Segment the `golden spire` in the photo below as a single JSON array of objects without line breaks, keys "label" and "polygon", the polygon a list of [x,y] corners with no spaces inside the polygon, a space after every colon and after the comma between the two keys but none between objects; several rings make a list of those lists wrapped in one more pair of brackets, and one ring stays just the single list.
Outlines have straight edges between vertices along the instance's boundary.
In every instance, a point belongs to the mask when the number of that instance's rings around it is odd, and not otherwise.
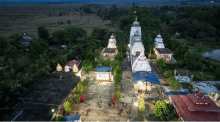
[{"label": "golden spire", "polygon": [[136,16],[136,20],[137,22],[137,18]]}]

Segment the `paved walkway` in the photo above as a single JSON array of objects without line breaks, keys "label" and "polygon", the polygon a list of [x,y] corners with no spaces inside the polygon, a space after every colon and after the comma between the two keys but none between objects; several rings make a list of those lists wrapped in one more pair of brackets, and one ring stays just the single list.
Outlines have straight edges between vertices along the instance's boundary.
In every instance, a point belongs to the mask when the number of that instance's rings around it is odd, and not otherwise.
[{"label": "paved walkway", "polygon": [[[113,95],[114,97],[115,90],[115,86],[114,82],[102,82],[101,84],[95,83],[94,78],[94,72],[89,72],[85,74],[87,75],[83,75],[81,76],[88,77],[89,77],[90,80],[89,85],[83,93],[83,94],[85,97],[85,102],[83,103],[81,103],[75,106],[74,111],[79,112],[77,113],[82,114],[81,119],[82,117],[82,121],[126,121],[127,119],[126,111],[124,110],[121,116],[119,113],[119,108],[110,107],[109,108],[108,103]],[[101,108],[98,107],[98,101],[101,100],[102,104]],[[75,114],[74,112],[71,114]]]}]

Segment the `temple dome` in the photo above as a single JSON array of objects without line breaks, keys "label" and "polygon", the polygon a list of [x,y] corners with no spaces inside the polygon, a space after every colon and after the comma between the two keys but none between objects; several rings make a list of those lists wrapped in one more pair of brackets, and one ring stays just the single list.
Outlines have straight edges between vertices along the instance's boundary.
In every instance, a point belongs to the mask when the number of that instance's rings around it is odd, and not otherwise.
[{"label": "temple dome", "polygon": [[114,37],[113,33],[110,37],[110,38],[114,38]]},{"label": "temple dome", "polygon": [[158,33],[157,38],[161,38],[163,37],[159,34]]},{"label": "temple dome", "polygon": [[140,27],[140,23],[137,21],[137,17],[135,21],[134,21],[132,26],[135,27]]}]

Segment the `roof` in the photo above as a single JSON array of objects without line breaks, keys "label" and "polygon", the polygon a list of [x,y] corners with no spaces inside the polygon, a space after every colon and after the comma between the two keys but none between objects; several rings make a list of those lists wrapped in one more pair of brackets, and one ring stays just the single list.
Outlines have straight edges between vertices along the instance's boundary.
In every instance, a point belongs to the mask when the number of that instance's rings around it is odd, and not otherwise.
[{"label": "roof", "polygon": [[160,84],[160,82],[157,77],[156,74],[157,73],[150,73],[145,71],[141,71],[139,72],[134,72],[132,73],[133,83],[138,83],[136,82],[141,81],[146,82],[146,81],[156,84]]},{"label": "roof", "polygon": [[[17,106],[16,107],[1,114],[1,121],[11,121],[21,111],[24,111],[13,121],[50,121],[51,117],[52,117],[51,110],[53,109],[57,110],[59,106],[66,98],[73,89],[75,87],[76,87],[79,80],[79,78],[74,76],[75,75],[71,72],[67,73],[68,72],[53,72],[37,83],[27,91],[27,93],[23,96],[24,100],[24,102],[13,103]],[[62,80],[60,80],[60,76],[63,76]]]},{"label": "roof", "polygon": [[76,114],[78,115],[67,116],[63,118],[63,121],[76,121],[80,119],[81,114]]},{"label": "roof", "polygon": [[[220,112],[213,112],[197,111],[191,111],[187,108],[189,107],[186,105],[191,103],[187,97],[191,95],[191,96],[194,95],[195,97],[195,94],[189,94],[187,95],[171,95],[171,97],[173,104],[174,104],[177,111],[180,116],[185,121],[220,121]],[[206,105],[200,105],[196,107],[199,108],[203,109],[203,106],[208,106]],[[216,106],[216,108],[217,108],[219,109],[220,108]],[[210,109],[213,107],[208,108]]]},{"label": "roof", "polygon": [[117,48],[105,48],[104,53],[115,53],[116,49]]},{"label": "roof", "polygon": [[156,48],[157,51],[161,54],[172,54],[172,52],[167,48]]},{"label": "roof", "polygon": [[210,83],[200,82],[192,82],[192,84],[195,88],[196,87],[202,91],[199,92],[206,93],[214,93],[218,91],[216,87]]},{"label": "roof", "polygon": [[77,65],[79,62],[76,60],[71,60],[73,61],[68,61],[66,65],[69,66],[73,67],[75,63]]},{"label": "roof", "polygon": [[144,71],[151,72],[151,67],[145,55],[144,54],[140,54],[142,55],[139,55],[137,59],[136,59],[132,65],[132,70],[135,72],[140,71]]},{"label": "roof", "polygon": [[98,72],[109,72],[113,69],[109,66],[97,66],[95,71]]}]

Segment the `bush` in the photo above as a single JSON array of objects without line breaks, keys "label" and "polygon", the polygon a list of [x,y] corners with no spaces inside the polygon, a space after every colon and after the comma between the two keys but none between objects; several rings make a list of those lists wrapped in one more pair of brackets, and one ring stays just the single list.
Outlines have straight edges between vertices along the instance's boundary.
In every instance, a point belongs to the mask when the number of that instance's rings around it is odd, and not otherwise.
[{"label": "bush", "polygon": [[154,54],[149,54],[148,57],[149,59],[153,59],[154,58]]},{"label": "bush", "polygon": [[159,58],[156,62],[156,65],[160,68],[158,69],[162,69],[165,65],[165,64],[164,60],[160,58],[160,60]]},{"label": "bush", "polygon": [[118,67],[114,70],[114,74],[117,75],[121,75],[122,72],[120,67]]},{"label": "bush", "polygon": [[81,82],[79,82],[77,88],[77,90],[81,93],[84,89],[83,83]]},{"label": "bush", "polygon": [[115,56],[115,60],[123,61],[122,60],[124,59],[123,54],[119,53]]},{"label": "bush", "polygon": [[144,100],[145,99],[142,98],[138,99],[139,111],[142,112],[145,110],[145,105]]},{"label": "bush", "polygon": [[120,84],[121,82],[121,75],[120,74],[116,74],[115,76],[114,74],[114,80],[116,84]]},{"label": "bush", "polygon": [[64,108],[66,112],[71,112],[73,109],[73,107],[72,103],[71,103],[68,101],[66,101],[65,105],[64,103]]},{"label": "bush", "polygon": [[180,89],[180,85],[179,81],[177,81],[173,76],[169,78],[170,88],[176,92],[176,91]]},{"label": "bush", "polygon": [[117,99],[121,98],[121,93],[118,91],[116,91],[115,95],[113,96]]},{"label": "bush", "polygon": [[62,121],[64,117],[62,116],[64,115],[57,114],[56,117],[56,121]]},{"label": "bush", "polygon": [[82,83],[84,87],[88,85],[89,81],[89,79],[87,77]]},{"label": "bush", "polygon": [[168,78],[172,77],[172,71],[169,70],[164,72],[164,76]]},{"label": "bush", "polygon": [[80,103],[80,99],[81,95],[80,93],[75,93],[73,96],[73,100],[72,98],[73,104],[79,104]]}]

